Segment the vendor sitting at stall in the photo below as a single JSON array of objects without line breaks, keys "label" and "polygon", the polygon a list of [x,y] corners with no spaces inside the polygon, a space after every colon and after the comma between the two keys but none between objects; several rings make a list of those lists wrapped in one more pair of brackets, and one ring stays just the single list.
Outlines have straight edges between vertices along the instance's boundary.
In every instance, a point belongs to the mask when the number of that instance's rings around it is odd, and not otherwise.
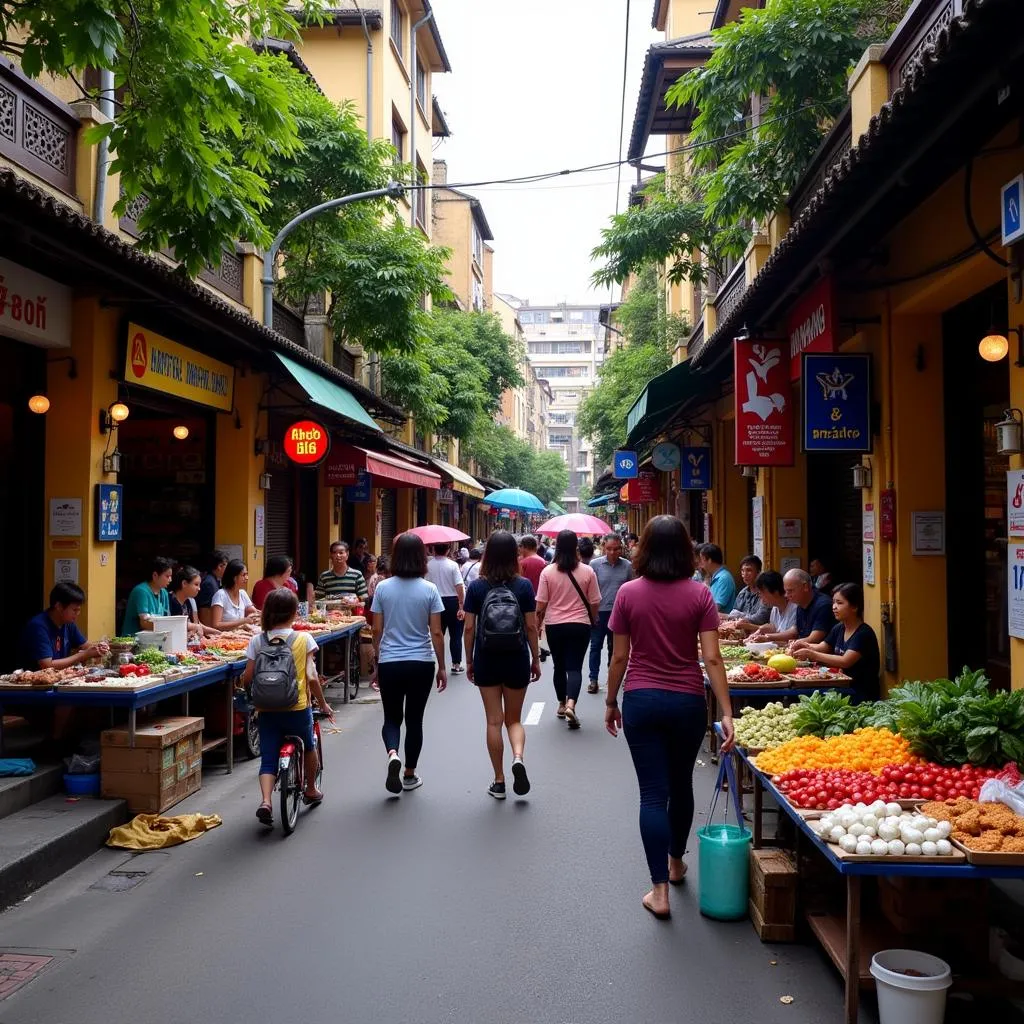
[{"label": "vendor sitting at stall", "polygon": [[136,585],[129,594],[121,631],[122,635],[131,636],[142,630],[153,630],[153,616],[166,616],[170,614],[169,594],[166,588],[171,584],[173,573],[173,563],[169,558],[157,557],[152,563],[149,581]]},{"label": "vendor sitting at stall", "polygon": [[89,643],[78,628],[76,623],[85,600],[85,593],[76,583],[60,582],[55,585],[49,594],[49,607],[28,621],[22,633],[20,665],[32,671],[49,668],[60,669],[72,667],[92,658],[104,656],[110,651],[106,642]]},{"label": "vendor sitting at stall", "polygon": [[724,620],[748,633],[768,624],[770,617],[770,608],[763,600],[756,586],[756,581],[762,570],[762,561],[757,555],[747,555],[740,562],[740,575],[744,585],[737,593],[733,609],[728,616],[722,616]]},{"label": "vendor sitting at stall", "polygon": [[732,611],[736,598],[736,586],[733,574],[723,565],[724,557],[720,547],[712,543],[705,543],[700,547],[698,555],[698,564],[707,585],[711,591],[719,612],[727,614]]},{"label": "vendor sitting at stall", "polygon": [[185,616],[188,620],[187,629],[189,636],[203,637],[217,635],[220,631],[214,627],[204,625],[199,618],[196,597],[201,590],[202,577],[198,570],[192,566],[178,565],[174,571],[169,592],[169,614],[173,616]]},{"label": "vendor sitting at stall", "polygon": [[228,562],[222,581],[222,587],[214,596],[212,604],[212,626],[225,631],[247,623],[258,623],[260,619],[260,610],[256,608],[245,589],[249,576],[246,565],[240,560],[234,559]]},{"label": "vendor sitting at stall", "polygon": [[349,547],[345,541],[334,541],[330,547],[331,568],[322,573],[318,579],[315,592],[318,599],[336,600],[353,594],[362,601],[366,600],[368,595],[366,579],[361,570],[349,566]]},{"label": "vendor sitting at stall", "polygon": [[284,555],[275,555],[268,558],[265,565],[263,578],[257,582],[253,590],[252,599],[254,606],[261,611],[267,595],[275,589],[286,588],[298,593],[297,581],[293,580],[292,575],[294,566],[291,558]]},{"label": "vendor sitting at stall", "polygon": [[797,640],[803,640],[812,644],[820,643],[827,637],[833,626],[832,602],[829,596],[814,588],[811,577],[807,572],[801,569],[791,569],[784,577],[784,586],[786,597],[797,606],[796,621]]},{"label": "vendor sitting at stall", "polygon": [[784,644],[797,638],[796,623],[797,606],[789,601],[785,594],[783,577],[776,571],[768,570],[758,574],[754,585],[762,601],[769,609],[769,622],[757,628],[748,639],[753,642]]},{"label": "vendor sitting at stall", "polygon": [[854,583],[843,583],[834,588],[832,599],[832,611],[837,622],[823,642],[811,643],[805,640],[798,640],[790,647],[794,656],[841,671],[853,679],[852,688],[856,702],[879,699],[880,652],[876,636],[871,626],[863,621],[864,596],[862,586]]}]

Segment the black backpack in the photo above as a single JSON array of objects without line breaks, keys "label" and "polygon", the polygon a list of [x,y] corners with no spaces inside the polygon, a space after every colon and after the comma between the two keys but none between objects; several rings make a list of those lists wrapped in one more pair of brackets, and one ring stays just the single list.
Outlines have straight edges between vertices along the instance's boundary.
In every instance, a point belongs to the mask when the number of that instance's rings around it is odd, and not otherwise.
[{"label": "black backpack", "polygon": [[282,639],[271,640],[265,632],[260,635],[251,686],[251,699],[256,708],[262,710],[285,710],[294,706],[298,701],[299,684],[292,647],[292,642],[296,634],[292,632]]},{"label": "black backpack", "polygon": [[518,652],[524,648],[526,641],[525,620],[517,598],[508,586],[498,585],[491,587],[483,600],[479,615],[478,644],[480,650],[486,653],[503,653]]}]

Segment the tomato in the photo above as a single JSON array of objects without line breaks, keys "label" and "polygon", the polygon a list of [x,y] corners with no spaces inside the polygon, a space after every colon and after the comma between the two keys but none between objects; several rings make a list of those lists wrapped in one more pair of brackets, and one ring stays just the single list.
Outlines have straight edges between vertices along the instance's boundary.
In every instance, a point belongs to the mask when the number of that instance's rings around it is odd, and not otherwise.
[{"label": "tomato", "polygon": [[832,797],[827,803],[827,810],[834,810],[841,806],[840,801]]},{"label": "tomato", "polygon": [[857,791],[851,794],[851,800],[854,804],[864,802],[864,796],[861,791]]}]

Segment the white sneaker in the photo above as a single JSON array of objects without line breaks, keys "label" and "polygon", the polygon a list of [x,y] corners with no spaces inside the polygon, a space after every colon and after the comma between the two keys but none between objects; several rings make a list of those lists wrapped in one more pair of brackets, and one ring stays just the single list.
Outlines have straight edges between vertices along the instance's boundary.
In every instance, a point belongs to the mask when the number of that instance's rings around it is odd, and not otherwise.
[{"label": "white sneaker", "polygon": [[423,782],[422,778],[416,774],[411,775],[413,776],[402,776],[402,789],[406,791],[413,790],[422,786]]},{"label": "white sneaker", "polygon": [[385,784],[387,791],[393,794],[400,794],[403,788],[400,776],[402,765],[401,759],[396,754],[392,754],[389,758],[386,782]]}]

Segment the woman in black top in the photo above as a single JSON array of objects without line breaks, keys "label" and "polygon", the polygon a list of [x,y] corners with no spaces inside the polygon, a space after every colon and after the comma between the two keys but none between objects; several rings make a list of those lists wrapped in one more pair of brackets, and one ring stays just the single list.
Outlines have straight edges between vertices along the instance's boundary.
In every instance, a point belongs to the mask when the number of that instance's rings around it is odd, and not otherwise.
[{"label": "woman in black top", "polygon": [[852,689],[855,702],[879,699],[880,651],[873,628],[863,621],[864,594],[860,584],[845,583],[837,586],[833,592],[833,613],[838,621],[824,641],[813,645],[799,640],[793,646],[794,655],[833,669],[839,669],[852,678]]},{"label": "woman in black top", "polygon": [[[521,713],[528,684],[541,678],[535,596],[531,583],[519,574],[519,552],[515,537],[507,531],[495,531],[486,543],[479,575],[467,588],[464,604],[465,617],[464,634],[467,653],[467,676],[479,689],[485,709],[487,724],[487,746],[494,771],[494,780],[487,792],[497,799],[505,799],[506,793],[503,765],[503,725],[507,731],[513,754],[513,792],[521,796],[529,792],[530,785],[523,761],[525,731],[521,723]],[[478,641],[477,619],[491,588],[505,586],[518,602],[525,628],[520,652],[487,652]]]},{"label": "woman in black top", "polygon": [[185,615],[188,619],[188,633],[199,637],[216,635],[220,630],[203,625],[199,620],[196,598],[201,588],[202,578],[198,570],[189,565],[180,565],[175,568],[169,592],[169,614],[173,616]]}]

